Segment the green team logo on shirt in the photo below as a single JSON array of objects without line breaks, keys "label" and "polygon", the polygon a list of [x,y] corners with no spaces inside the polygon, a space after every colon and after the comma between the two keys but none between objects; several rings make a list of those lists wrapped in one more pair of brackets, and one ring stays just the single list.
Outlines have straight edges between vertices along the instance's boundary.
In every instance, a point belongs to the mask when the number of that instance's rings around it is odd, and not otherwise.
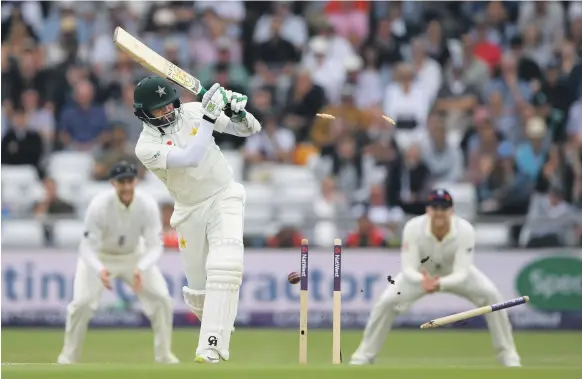
[{"label": "green team logo on shirt", "polygon": [[574,257],[562,256],[544,258],[531,262],[525,266],[518,275],[516,281],[516,286],[519,294],[529,296],[531,306],[540,310],[551,311],[565,311],[582,310],[582,259]]}]

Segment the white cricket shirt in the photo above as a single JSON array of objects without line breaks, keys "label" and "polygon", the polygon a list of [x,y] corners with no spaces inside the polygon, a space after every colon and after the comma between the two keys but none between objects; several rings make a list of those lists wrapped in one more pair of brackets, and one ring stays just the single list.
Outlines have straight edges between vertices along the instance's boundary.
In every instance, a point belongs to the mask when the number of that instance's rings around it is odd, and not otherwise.
[{"label": "white cricket shirt", "polygon": [[[212,137],[211,143],[206,148],[207,150],[201,162],[197,167],[167,168],[167,160],[168,154],[173,148],[186,148],[189,138],[196,134],[203,116],[201,102],[182,103],[181,114],[173,125],[162,129],[163,133],[158,129],[145,124],[136,146],[136,155],[148,170],[155,174],[166,186],[175,203],[175,208],[171,226],[175,227],[188,217],[192,206],[209,198],[224,189],[234,181],[232,169]],[[222,113],[217,119],[213,129],[222,132],[232,126],[229,118]]]},{"label": "white cricket shirt", "polygon": [[422,281],[421,267],[426,269],[431,276],[439,275],[441,290],[446,290],[462,283],[467,276],[470,268],[472,266],[475,247],[475,229],[466,219],[453,215],[451,221],[451,227],[449,233],[440,241],[432,234],[429,216],[425,214],[409,220],[405,225],[403,232],[403,240],[401,258],[403,273],[408,280],[417,283]]},{"label": "white cricket shirt", "polygon": [[161,256],[163,248],[162,239],[162,228],[160,210],[154,198],[147,194],[135,191],[132,203],[127,207],[119,200],[116,191],[112,189],[99,194],[90,202],[85,219],[84,236],[79,249],[81,256],[87,264],[98,272],[104,267],[100,259],[109,256],[140,255],[138,267],[141,271],[148,268]]}]

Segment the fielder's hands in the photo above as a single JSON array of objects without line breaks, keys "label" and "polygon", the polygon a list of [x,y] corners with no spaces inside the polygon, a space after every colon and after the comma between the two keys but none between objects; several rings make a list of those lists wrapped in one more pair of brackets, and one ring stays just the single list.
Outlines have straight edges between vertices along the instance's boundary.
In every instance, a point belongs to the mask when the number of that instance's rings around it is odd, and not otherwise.
[{"label": "fielder's hands", "polygon": [[432,293],[438,291],[440,287],[439,278],[438,276],[431,277],[427,271],[424,268],[420,270],[423,277],[421,284],[424,290],[428,293]]},{"label": "fielder's hands", "polygon": [[133,279],[133,289],[134,293],[138,294],[141,291],[142,287],[142,278],[141,271],[138,269],[137,268],[134,272]]},{"label": "fielder's hands", "polygon": [[201,102],[203,110],[204,115],[212,120],[216,120],[224,110],[226,106],[230,104],[230,99],[226,90],[217,83],[215,83],[204,95]]},{"label": "fielder's hands", "polygon": [[110,275],[109,271],[106,269],[104,268],[100,271],[99,276],[101,281],[105,288],[109,290],[112,290]]}]

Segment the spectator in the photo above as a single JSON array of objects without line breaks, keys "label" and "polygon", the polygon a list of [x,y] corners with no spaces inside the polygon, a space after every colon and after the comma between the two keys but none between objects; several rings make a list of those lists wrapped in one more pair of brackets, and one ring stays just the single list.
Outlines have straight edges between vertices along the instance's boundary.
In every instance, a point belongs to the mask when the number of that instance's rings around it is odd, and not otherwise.
[{"label": "spectator", "polygon": [[[539,41],[534,37],[538,36],[527,35],[528,39],[524,48],[524,38],[519,35],[512,37],[510,44],[510,51],[517,63],[518,78],[532,85],[533,80],[535,86],[540,86],[542,82],[543,76],[542,71],[540,67],[545,67],[549,61],[550,56],[541,61],[547,63],[543,65],[537,62],[538,56],[537,52]],[[537,33],[537,30],[528,32],[531,34]]]},{"label": "spectator", "polygon": [[414,81],[414,68],[409,63],[402,63],[397,66],[394,78],[395,82],[388,85],[385,92],[383,108],[385,114],[395,120],[398,128],[403,129],[412,129],[425,127],[430,105],[432,101],[428,92],[418,82]]},{"label": "spectator", "polygon": [[263,130],[258,134],[252,135],[246,139],[244,150],[245,161],[249,164],[254,164],[264,162],[272,162],[289,164],[292,158],[292,154],[295,144],[295,137],[291,131],[278,125],[278,119],[273,115],[267,115],[262,119]]},{"label": "spectator", "polygon": [[212,80],[216,75],[216,71],[227,71],[227,83],[240,87],[245,94],[249,89],[249,75],[245,67],[240,63],[235,62],[231,60],[230,46],[231,42],[228,38],[221,38],[217,43],[217,59],[215,62],[211,62],[198,72],[197,77],[203,83],[213,84]]},{"label": "spectator", "polygon": [[322,87],[314,83],[308,70],[303,69],[297,75],[295,82],[288,95],[285,108],[284,125],[294,131],[297,141],[300,142],[306,140],[309,134],[309,127],[315,116],[324,105],[326,100]]},{"label": "spectator", "polygon": [[326,98],[331,103],[336,105],[339,101],[339,94],[345,80],[345,69],[343,64],[345,57],[340,58],[334,57],[330,44],[326,38],[322,36],[316,36],[310,40],[309,45],[310,52],[304,58],[302,64],[306,69],[310,71],[313,82],[320,86],[324,89]]},{"label": "spectator", "polygon": [[[133,98],[134,85],[130,82],[127,82],[122,85],[121,99],[115,99],[108,102],[105,107],[107,118],[112,124],[125,128],[125,132],[128,142],[134,144],[136,143],[143,129],[143,122],[134,115]],[[183,97],[181,101],[186,101]]]},{"label": "spectator", "polygon": [[470,122],[470,116],[473,110],[477,105],[479,98],[479,94],[477,89],[464,83],[462,76],[464,71],[461,62],[453,62],[451,66],[450,75],[445,76],[444,84],[439,93],[435,105],[435,110],[443,112],[446,118],[445,123],[447,129],[466,130]]},{"label": "spectator", "polygon": [[[475,22],[474,32],[470,34],[473,41],[473,55],[487,63],[491,72],[494,72],[501,59],[502,51],[499,45],[499,37],[496,31],[489,28],[485,20],[482,16],[478,16]],[[492,36],[490,32],[494,32]]]},{"label": "spectator", "polygon": [[373,224],[365,213],[358,217],[358,225],[356,230],[348,234],[345,243],[347,247],[386,247],[386,242],[382,230]]},{"label": "spectator", "polygon": [[397,63],[403,60],[401,49],[401,41],[392,33],[392,22],[388,19],[383,19],[378,21],[375,32],[368,40],[365,45],[368,48],[370,48],[378,54],[377,63],[385,70]]},{"label": "spectator", "polygon": [[301,241],[303,237],[300,232],[297,228],[288,226],[283,226],[280,230],[276,235],[271,237],[267,239],[267,246],[273,248],[296,248],[301,246]]},{"label": "spectator", "polygon": [[335,0],[328,1],[325,7],[325,12],[327,15],[330,23],[340,36],[355,41],[357,46],[369,33],[369,17],[370,3],[366,1],[356,1],[346,2]]},{"label": "spectator", "polygon": [[228,24],[224,19],[220,18],[212,8],[207,8],[203,13],[201,23],[195,23],[194,29],[189,38],[183,37],[191,42],[185,42],[191,47],[185,51],[190,51],[193,55],[191,57],[195,64],[203,67],[217,61],[218,53],[218,48],[220,39],[228,38],[230,41],[229,47],[231,60],[239,64],[242,60],[241,44],[235,39],[227,35]]},{"label": "spectator", "polygon": [[449,60],[450,56],[450,52],[448,48],[440,20],[434,19],[428,23],[426,32],[428,56],[438,63],[441,67],[445,67]]},{"label": "spectator", "polygon": [[378,54],[371,46],[364,49],[363,59],[356,55],[352,56],[345,62],[348,79],[347,82],[356,85],[356,93],[355,97],[358,108],[363,109],[369,109],[381,106],[385,87],[383,84],[380,73],[377,68]]},{"label": "spectator", "polygon": [[518,28],[522,31],[529,25],[536,25],[542,33],[544,43],[553,44],[560,41],[564,35],[564,27],[565,23],[564,10],[562,4],[558,2],[543,1],[537,2],[521,2],[519,7]]},{"label": "spectator", "polygon": [[336,148],[329,151],[332,164],[331,167],[331,173],[335,178],[339,188],[347,197],[350,201],[354,201],[358,198],[358,193],[364,186],[367,182],[366,173],[367,173],[364,160],[361,149],[358,148],[355,138],[348,134],[337,141]]},{"label": "spectator", "polygon": [[300,58],[300,55],[291,42],[286,40],[281,37],[281,30],[283,21],[281,17],[275,16],[271,18],[271,29],[270,38],[266,41],[258,45],[256,51],[256,56],[255,60],[258,64],[262,64],[266,65],[268,69],[277,71],[287,64],[292,64],[298,62]]},{"label": "spectator", "polygon": [[411,63],[415,73],[415,84],[422,88],[427,95],[429,103],[430,102],[434,101],[442,84],[442,70],[440,65],[428,55],[429,43],[426,39],[416,38],[411,42]]},{"label": "spectator", "polygon": [[52,113],[45,108],[41,108],[39,94],[35,89],[29,88],[22,91],[21,102],[22,106],[27,117],[28,123],[30,125],[31,129],[39,133],[43,140],[44,144],[44,151],[51,151],[53,146],[55,130],[55,121]]},{"label": "spectator", "polygon": [[28,119],[25,111],[21,108],[16,108],[13,113],[10,123],[10,128],[2,139],[1,160],[2,164],[15,165],[33,165],[38,171],[40,176],[42,177],[41,159],[43,154],[43,144],[41,136],[37,132],[30,129]]},{"label": "spectator", "polygon": [[315,241],[316,245],[324,247],[328,247],[332,245],[333,240],[337,234],[337,225],[336,221],[345,213],[347,200],[343,194],[337,190],[335,180],[328,176],[323,179],[320,185],[321,189],[319,194],[316,197],[313,203],[313,211],[316,222],[314,229]]},{"label": "spectator", "polygon": [[517,69],[517,61],[512,55],[505,55],[501,62],[500,71],[496,77],[487,85],[485,96],[488,98],[493,91],[500,91],[503,97],[503,103],[515,108],[515,112],[522,106],[524,102],[529,102],[532,92],[528,83],[519,79]]},{"label": "spectator", "polygon": [[112,129],[110,145],[103,149],[97,154],[93,171],[93,178],[96,180],[108,180],[110,171],[117,162],[123,161],[127,161],[139,168],[139,176],[143,177],[144,173],[144,169],[135,156],[133,144],[128,141],[124,126],[115,125]]},{"label": "spectator", "polygon": [[389,246],[398,246],[400,243],[399,232],[400,234],[400,225],[404,218],[404,213],[400,207],[389,207],[386,203],[386,197],[384,189],[381,185],[372,185],[370,188],[369,198],[367,202],[362,205],[364,209],[363,209],[372,223],[383,231],[385,240]]},{"label": "spectator", "polygon": [[355,53],[354,47],[359,47],[359,40],[357,35],[352,35],[355,39],[353,44],[345,37],[337,33],[337,30],[327,17],[324,17],[319,20],[315,28],[316,30],[316,36],[311,40],[322,38],[328,44],[327,57],[340,65],[350,56],[354,55]]},{"label": "spectator", "polygon": [[496,128],[498,133],[502,135],[504,139],[508,140],[515,144],[517,144],[522,139],[523,129],[520,125],[520,120],[517,113],[515,111],[514,107],[508,106],[504,101],[502,92],[498,90],[494,90],[489,95],[487,101],[489,117],[490,117],[492,123],[497,126]]},{"label": "spectator", "polygon": [[538,117],[535,117],[527,121],[526,128],[526,133],[528,140],[523,142],[518,146],[516,154],[516,162],[518,171],[524,174],[533,182],[537,178],[538,174],[541,169],[547,153],[547,147],[544,138],[546,136],[547,130],[546,124],[544,120]]},{"label": "spectator", "polygon": [[461,81],[466,87],[470,87],[475,89],[479,95],[482,95],[489,80],[490,72],[489,68],[485,62],[474,54],[475,43],[472,37],[468,33],[461,36],[462,51],[459,53],[453,53],[445,70],[444,76],[446,82],[451,83],[455,81],[455,67],[462,67],[462,74],[460,77]]},{"label": "spectator", "polygon": [[[523,31],[523,50],[524,56],[529,58],[530,62],[534,62],[538,67],[538,72],[540,67],[545,68],[553,57],[553,45],[543,41],[541,33],[538,27],[534,24],[528,24]],[[542,73],[539,73],[535,79],[540,79]],[[522,78],[527,81],[527,77]],[[532,73],[533,71],[533,65],[532,67]]]},{"label": "spectator", "polygon": [[318,118],[316,119],[311,130],[311,138],[315,146],[321,149],[327,149],[332,148],[338,135],[346,133],[352,134],[358,139],[362,140],[366,138],[366,131],[371,121],[371,113],[360,109],[356,106],[354,96],[355,88],[351,85],[345,85],[341,92],[341,99],[339,105],[331,105],[322,109],[321,113],[334,115],[337,119],[333,120]]},{"label": "spectator", "polygon": [[497,155],[498,145],[503,139],[501,134],[497,132],[491,118],[485,110],[479,110],[476,118],[475,133],[468,138],[468,143],[467,152],[468,160],[467,175],[468,179],[474,182],[481,177],[479,168],[481,165],[480,160],[481,156],[490,155],[494,157]]},{"label": "spectator", "polygon": [[254,30],[253,38],[253,42],[260,44],[265,42],[271,38],[272,29],[271,28],[271,22],[273,17],[278,17],[282,20],[281,31],[281,38],[290,42],[294,45],[297,51],[301,51],[304,46],[307,42],[308,37],[307,28],[305,21],[301,16],[294,15],[291,9],[291,2],[287,1],[278,1],[271,3],[272,9],[272,13],[262,15],[259,19]]},{"label": "spectator", "polygon": [[71,216],[75,213],[75,208],[67,202],[58,197],[57,185],[54,179],[47,176],[43,181],[45,191],[45,195],[44,199],[34,204],[34,214],[38,217],[65,215]]},{"label": "spectator", "polygon": [[526,213],[529,203],[529,198],[533,189],[533,183],[528,180],[527,176],[519,172],[516,167],[514,157],[515,152],[511,143],[505,141],[499,145],[497,153],[498,159],[486,155],[480,159],[480,166],[482,173],[482,179],[478,185],[478,196],[480,203],[479,209],[482,213],[491,214],[518,214],[522,215]]},{"label": "spectator", "polygon": [[522,231],[522,239],[526,239],[526,248],[538,248],[559,247],[569,245],[572,240],[579,242],[580,235],[574,235],[579,232],[574,228],[582,226],[582,213],[574,208],[564,200],[564,191],[559,187],[553,186],[550,190],[547,195],[534,195],[530,208],[527,215],[527,220]]},{"label": "spectator", "polygon": [[402,203],[409,204],[421,202],[427,196],[430,189],[432,179],[428,168],[422,161],[422,154],[418,145],[411,145],[404,154],[403,160],[392,165],[387,176],[387,184],[388,204],[391,206],[396,206]]},{"label": "spectator", "polygon": [[39,202],[35,203],[33,212],[36,217],[42,220],[44,233],[44,241],[46,246],[51,246],[54,244],[53,225],[55,218],[62,217],[70,217],[74,215],[75,211],[73,206],[58,197],[56,182],[51,178],[44,178],[45,198]]},{"label": "spectator", "polygon": [[60,120],[59,132],[62,144],[68,149],[81,150],[90,150],[95,143],[102,144],[106,143],[109,137],[108,126],[108,122],[104,107],[94,102],[94,87],[89,81],[80,81],[75,85],[74,92],[74,103],[64,106]]},{"label": "spectator", "polygon": [[440,114],[433,113],[429,116],[428,123],[428,138],[423,138],[421,144],[422,155],[424,164],[428,167],[432,180],[447,183],[453,183],[459,181],[462,177],[463,171],[463,157],[459,148],[451,144],[447,139],[447,132],[442,118]]},{"label": "spectator", "polygon": [[163,203],[161,206],[162,226],[163,230],[163,239],[165,248],[178,249],[179,247],[179,237],[177,231],[171,227],[170,222],[174,209],[173,203]]}]

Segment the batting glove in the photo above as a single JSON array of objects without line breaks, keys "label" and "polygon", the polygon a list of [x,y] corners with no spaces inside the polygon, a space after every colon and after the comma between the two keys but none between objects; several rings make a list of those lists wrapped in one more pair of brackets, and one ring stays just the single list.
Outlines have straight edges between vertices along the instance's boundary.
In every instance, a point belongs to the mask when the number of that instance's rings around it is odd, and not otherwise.
[{"label": "batting glove", "polygon": [[204,95],[201,102],[204,116],[205,116],[213,121],[217,119],[226,107],[226,106],[230,104],[228,94],[226,90],[217,83],[215,83]]}]

